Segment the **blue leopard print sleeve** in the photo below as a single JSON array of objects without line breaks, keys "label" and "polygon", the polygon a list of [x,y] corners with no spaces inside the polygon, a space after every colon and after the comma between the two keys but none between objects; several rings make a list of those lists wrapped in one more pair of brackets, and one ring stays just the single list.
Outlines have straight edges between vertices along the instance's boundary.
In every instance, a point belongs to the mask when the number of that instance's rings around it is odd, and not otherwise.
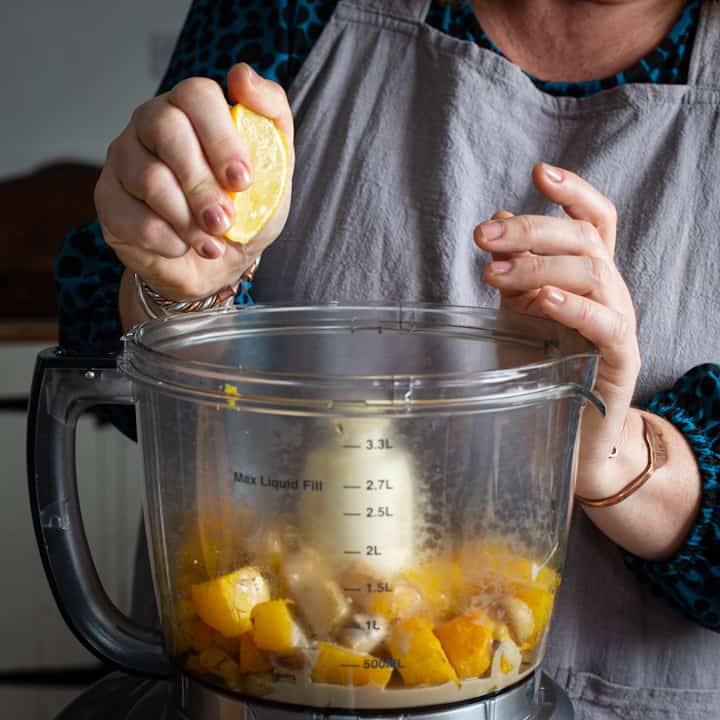
[{"label": "blue leopard print sleeve", "polygon": [[671,389],[654,395],[645,409],[663,417],[670,422],[684,435],[697,459],[703,484],[701,504],[698,516],[684,545],[674,557],[662,562],[645,560],[629,554],[624,555],[626,563],[651,590],[655,594],[688,617],[713,630],[720,632],[720,364],[706,364],[694,368],[679,379]]},{"label": "blue leopard print sleeve", "polygon": [[118,309],[120,280],[124,269],[114,252],[105,242],[99,223],[95,221],[68,232],[56,259],[54,272],[58,293],[59,315],[59,342],[66,352],[94,355],[113,354],[120,350],[121,326]]}]

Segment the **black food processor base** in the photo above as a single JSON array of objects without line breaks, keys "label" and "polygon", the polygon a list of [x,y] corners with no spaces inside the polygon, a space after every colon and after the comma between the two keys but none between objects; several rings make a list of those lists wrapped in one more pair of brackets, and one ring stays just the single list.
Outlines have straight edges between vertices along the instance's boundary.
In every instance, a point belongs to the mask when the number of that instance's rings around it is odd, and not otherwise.
[{"label": "black food processor base", "polygon": [[469,702],[441,708],[389,713],[373,711],[346,713],[260,703],[245,703],[229,697],[184,677],[173,683],[137,678],[115,672],[92,687],[67,707],[55,720],[174,720],[395,720],[508,720],[573,720],[574,712],[566,694],[546,675],[531,677],[497,696],[478,702]]}]

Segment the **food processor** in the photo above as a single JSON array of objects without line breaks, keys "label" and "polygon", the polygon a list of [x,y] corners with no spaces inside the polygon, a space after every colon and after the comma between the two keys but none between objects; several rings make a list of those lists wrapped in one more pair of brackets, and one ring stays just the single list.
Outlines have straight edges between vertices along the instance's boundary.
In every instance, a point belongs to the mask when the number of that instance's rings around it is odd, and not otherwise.
[{"label": "food processor", "polygon": [[[567,697],[540,668],[562,572],[572,500],[580,418],[589,401],[604,413],[603,403],[591,392],[599,353],[579,334],[548,320],[489,309],[414,304],[336,306],[257,306],[162,318],[140,325],[125,336],[123,352],[116,358],[79,358],[52,349],[40,355],[35,373],[28,434],[29,487],[36,533],[47,576],[64,619],[87,648],[119,670],[88,691],[58,716],[63,720],[98,717],[121,720],[341,719],[568,720],[574,715]],[[145,471],[145,523],[161,631],[141,627],[114,606],[101,586],[84,534],[75,478],[74,447],[77,417],[95,405],[134,405]]]}]

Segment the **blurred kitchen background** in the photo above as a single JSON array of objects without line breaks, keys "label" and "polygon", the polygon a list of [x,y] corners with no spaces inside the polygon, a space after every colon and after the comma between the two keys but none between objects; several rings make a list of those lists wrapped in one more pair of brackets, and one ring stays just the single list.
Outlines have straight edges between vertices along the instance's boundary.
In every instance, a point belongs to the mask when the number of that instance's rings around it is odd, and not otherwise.
[{"label": "blurred kitchen background", "polygon": [[[109,142],[123,129],[133,109],[155,93],[190,4],[190,0],[94,0],[79,1],[33,0],[0,3],[0,96],[3,102],[0,117],[0,453],[4,469],[0,496],[0,717],[15,720],[49,720],[106,669],[76,641],[61,619],[46,582],[36,549],[27,499],[25,453],[26,404],[36,352],[56,343],[56,309],[51,263],[66,230],[93,218],[92,191]],[[139,520],[142,472],[138,449],[118,432],[88,416],[79,426],[77,447],[81,495],[89,538],[102,579],[112,598],[126,611],[129,604],[132,558]]]}]

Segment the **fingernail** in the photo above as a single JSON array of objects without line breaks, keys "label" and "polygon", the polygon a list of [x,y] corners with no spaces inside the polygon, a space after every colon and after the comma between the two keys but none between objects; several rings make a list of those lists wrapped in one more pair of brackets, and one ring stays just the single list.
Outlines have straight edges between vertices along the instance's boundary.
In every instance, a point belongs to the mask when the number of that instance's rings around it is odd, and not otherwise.
[{"label": "fingernail", "polygon": [[483,223],[479,226],[484,239],[491,241],[499,238],[503,235],[505,230],[504,223],[493,221]]},{"label": "fingernail", "polygon": [[252,67],[248,64],[247,66],[248,70],[247,77],[250,84],[255,85],[257,82],[259,76]]},{"label": "fingernail", "polygon": [[508,261],[497,261],[490,264],[490,270],[492,274],[496,275],[505,274],[509,272],[512,268],[512,263]]},{"label": "fingernail", "polygon": [[219,205],[215,205],[208,208],[202,212],[202,216],[203,222],[207,231],[213,234],[221,234],[229,227],[230,222],[223,208]]},{"label": "fingernail", "polygon": [[559,306],[565,302],[565,295],[559,291],[555,289],[550,288],[547,292],[546,297],[549,302],[554,305]]},{"label": "fingernail", "polygon": [[247,166],[243,163],[239,161],[234,161],[229,164],[225,174],[231,187],[241,189],[245,189],[251,184],[252,180],[250,172]]},{"label": "fingernail", "polygon": [[544,167],[544,171],[547,177],[552,181],[558,183],[562,182],[563,178],[562,174],[557,170],[551,166],[547,165]]},{"label": "fingernail", "polygon": [[221,257],[224,253],[225,248],[223,243],[213,239],[209,238],[197,249],[198,253],[203,257],[207,259],[215,259]]}]

